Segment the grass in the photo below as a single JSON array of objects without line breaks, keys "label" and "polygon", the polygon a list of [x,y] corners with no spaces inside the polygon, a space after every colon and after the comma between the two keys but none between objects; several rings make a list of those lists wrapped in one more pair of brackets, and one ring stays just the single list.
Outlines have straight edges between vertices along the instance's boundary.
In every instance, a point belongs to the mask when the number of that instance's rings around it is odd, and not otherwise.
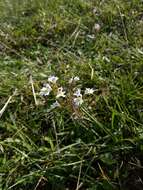
[{"label": "grass", "polygon": [[[0,88],[0,189],[5,190],[68,190],[139,190],[143,188],[143,163],[142,159],[143,155],[143,74],[143,18],[142,16],[143,4],[141,0],[134,0],[130,1],[120,0],[97,1],[69,0],[60,0],[50,1],[42,0],[38,1],[34,0],[13,1],[5,0],[1,0],[0,3],[0,69],[1,82]],[[58,83],[62,85],[69,92],[71,88],[67,81],[73,76],[79,76],[81,80],[76,83],[83,90],[87,87],[96,89],[94,95],[87,98],[80,108],[72,110],[71,106],[68,101],[61,104],[64,106],[48,111],[49,107],[54,101],[54,96],[40,97],[39,93],[44,83],[46,83],[50,75],[54,75],[59,77]],[[101,28],[98,30],[95,24],[99,24]]]}]

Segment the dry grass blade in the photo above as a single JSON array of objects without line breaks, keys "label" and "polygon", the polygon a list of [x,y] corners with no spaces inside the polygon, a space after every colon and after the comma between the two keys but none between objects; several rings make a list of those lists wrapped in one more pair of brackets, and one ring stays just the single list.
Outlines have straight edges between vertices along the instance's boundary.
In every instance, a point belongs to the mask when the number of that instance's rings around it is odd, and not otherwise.
[{"label": "dry grass blade", "polygon": [[14,95],[15,95],[16,91],[13,93],[14,94],[10,96],[7,101],[3,107],[0,111],[0,118],[1,118],[7,107],[11,100]]},{"label": "dry grass blade", "polygon": [[30,81],[32,89],[33,96],[34,98],[35,104],[37,107],[38,104],[35,92],[33,80],[32,76],[30,76]]},{"label": "dry grass blade", "polygon": [[82,167],[82,163],[84,162],[81,162],[80,166],[78,179],[77,183],[76,190],[79,190],[81,187],[83,183],[80,183],[81,173]]}]

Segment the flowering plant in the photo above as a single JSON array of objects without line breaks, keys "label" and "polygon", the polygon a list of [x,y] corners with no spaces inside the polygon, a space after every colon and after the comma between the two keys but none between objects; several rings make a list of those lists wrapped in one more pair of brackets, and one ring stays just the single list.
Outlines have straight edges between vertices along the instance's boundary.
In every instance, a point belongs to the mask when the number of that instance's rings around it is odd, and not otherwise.
[{"label": "flowering plant", "polygon": [[[68,88],[64,87],[61,86],[58,79],[60,79],[59,78],[53,75],[48,77],[48,83],[44,84],[40,91],[39,95],[45,98],[46,99],[48,99],[47,96],[51,97],[55,100],[48,110],[49,111],[53,110],[53,109],[65,107],[69,109],[68,110],[72,111],[72,113],[79,113],[80,111],[81,106],[87,102],[89,98],[90,100],[92,95],[93,98],[94,96],[95,89],[91,88],[86,88],[84,89],[83,90],[81,85],[79,85],[80,78],[77,76],[70,78],[67,83],[69,84]],[[90,95],[90,98],[89,97]]]}]

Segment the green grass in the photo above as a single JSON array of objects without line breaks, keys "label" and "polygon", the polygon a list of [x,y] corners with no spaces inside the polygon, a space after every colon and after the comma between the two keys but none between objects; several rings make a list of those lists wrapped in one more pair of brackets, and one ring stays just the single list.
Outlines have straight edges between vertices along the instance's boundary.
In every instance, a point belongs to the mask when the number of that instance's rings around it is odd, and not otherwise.
[{"label": "green grass", "polygon": [[[21,1],[17,0],[0,0],[0,77],[1,77],[0,88],[0,190],[105,190],[138,190],[143,189],[143,143],[143,24],[143,2],[140,0],[110,0],[106,1],[102,0],[54,0],[25,0]],[[87,87],[96,89],[94,95],[87,98],[86,102],[74,113],[68,101],[62,107],[48,111],[52,102],[54,102],[54,96],[49,96],[45,98],[39,96],[40,90],[51,74],[59,77],[58,83],[69,91],[71,87],[67,82],[71,76],[79,76],[78,87],[82,88],[82,91]],[[95,28],[95,24],[99,24],[101,28],[98,32]],[[33,87],[35,92],[31,91]]]}]

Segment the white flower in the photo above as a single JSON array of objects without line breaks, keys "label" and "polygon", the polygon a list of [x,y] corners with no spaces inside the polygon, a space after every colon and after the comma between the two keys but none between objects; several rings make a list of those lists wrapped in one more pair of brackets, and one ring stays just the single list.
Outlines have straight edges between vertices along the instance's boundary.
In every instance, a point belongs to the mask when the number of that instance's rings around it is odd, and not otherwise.
[{"label": "white flower", "polygon": [[51,105],[51,109],[53,109],[57,107],[60,107],[61,106],[57,100],[56,102],[55,102]]},{"label": "white flower", "polygon": [[82,97],[81,91],[82,90],[78,88],[73,95],[78,97]]},{"label": "white flower", "polygon": [[95,31],[99,32],[101,28],[101,27],[98,23],[94,25],[94,27]]},{"label": "white flower", "polygon": [[73,76],[69,81],[69,83],[72,83],[73,81]]},{"label": "white flower", "polygon": [[80,106],[83,102],[82,96],[81,96],[74,98],[73,101],[75,105],[76,106]]},{"label": "white flower", "polygon": [[92,88],[86,88],[85,90],[85,94],[93,94],[95,90]]},{"label": "white flower", "polygon": [[61,88],[58,88],[58,92],[57,93],[56,98],[63,97],[67,96],[65,95],[65,91],[63,91],[63,87],[59,87]]},{"label": "white flower", "polygon": [[79,81],[80,79],[77,75],[75,78],[74,76],[74,81]]},{"label": "white flower", "polygon": [[93,12],[95,15],[97,13],[97,9],[98,8],[94,7]]},{"label": "white flower", "polygon": [[45,84],[45,87],[42,88],[40,92],[40,95],[43,96],[48,96],[52,90],[51,86],[49,84]]},{"label": "white flower", "polygon": [[45,83],[44,86],[45,87],[52,90],[51,86],[49,85],[51,84]]},{"label": "white flower", "polygon": [[48,81],[54,84],[56,84],[56,83],[58,79],[58,77],[54,76],[50,76],[48,79]]},{"label": "white flower", "polygon": [[69,80],[69,83],[75,82],[80,80],[81,79],[77,76],[73,77]]}]

